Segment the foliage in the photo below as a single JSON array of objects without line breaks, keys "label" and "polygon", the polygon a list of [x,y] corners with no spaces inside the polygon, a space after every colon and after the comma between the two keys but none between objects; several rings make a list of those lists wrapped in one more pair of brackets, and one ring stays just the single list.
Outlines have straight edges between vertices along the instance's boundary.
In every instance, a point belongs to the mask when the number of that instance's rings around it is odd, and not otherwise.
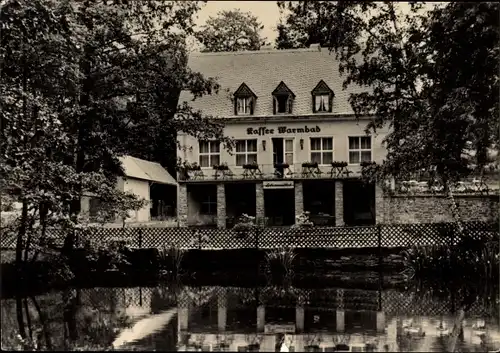
[{"label": "foliage", "polygon": [[191,240],[189,246],[192,247],[196,248],[200,248],[204,245],[203,244],[209,241],[209,239],[208,235],[197,230],[197,231],[194,232]]},{"label": "foliage", "polygon": [[296,221],[294,225],[292,225],[292,228],[297,228],[310,227],[314,226],[314,224],[309,218],[310,212],[308,211],[306,211],[296,216]]},{"label": "foliage", "polygon": [[252,13],[248,12],[243,12],[237,8],[233,10],[227,10],[218,12],[217,16],[208,18],[205,25],[201,27],[201,29],[195,33],[195,37],[205,46],[202,51],[211,52],[226,52],[248,50],[259,50],[262,45],[265,45],[266,38],[262,38],[260,33],[264,27]]},{"label": "foliage", "polygon": [[184,255],[186,250],[177,247],[173,242],[170,246],[159,249],[159,256],[160,274],[162,277],[170,274],[174,277],[178,277],[181,273],[181,266]]},{"label": "foliage", "polygon": [[86,194],[94,195],[102,201],[102,221],[111,217],[126,218],[128,210],[141,208],[145,204],[131,195],[115,189],[116,177],[123,172],[117,156],[129,154],[175,166],[176,136],[178,131],[205,138],[222,138],[222,124],[193,110],[186,104],[176,106],[181,89],[189,90],[197,97],[217,90],[218,86],[213,79],[206,79],[187,68],[187,54],[183,45],[186,35],[192,34],[192,17],[199,8],[198,2],[156,1],[131,2],[115,1],[58,2],[49,0],[1,2],[2,37],[0,49],[2,57],[1,121],[0,186],[24,204],[19,217],[17,262],[21,261],[24,249],[26,255],[32,243],[31,238],[38,236],[33,228],[39,224],[42,239],[48,226],[58,226],[69,230],[65,250],[71,249],[73,241],[71,228],[80,222],[78,218],[81,197]]},{"label": "foliage", "polygon": [[293,248],[283,248],[281,249],[274,249],[270,250],[265,253],[265,262],[267,270],[273,275],[283,276],[286,279],[292,277],[294,272],[293,269],[296,256],[295,249]]},{"label": "foliage", "polygon": [[255,231],[257,227],[256,222],[256,217],[252,216],[248,216],[250,215],[243,213],[238,219],[236,223],[232,229],[236,232],[238,237],[243,238],[250,239],[252,231]]},{"label": "foliage", "polygon": [[323,47],[328,46],[329,36],[332,27],[331,20],[332,13],[336,7],[335,3],[328,1],[278,1],[277,3],[281,16],[280,22],[277,27],[278,33],[275,44],[277,49],[283,49],[304,48],[308,47],[312,44],[319,44]]},{"label": "foliage", "polygon": [[423,246],[414,246],[403,252],[403,257],[405,265],[405,273],[411,279],[439,278],[444,279],[454,279],[462,281],[470,281],[481,280],[498,283],[499,274],[498,270],[500,265],[498,235],[485,238],[486,239],[476,239],[468,235],[458,241],[456,246],[445,245]]},{"label": "foliage", "polygon": [[88,241],[85,245],[86,254],[86,258],[91,268],[97,271],[118,270],[125,272],[127,267],[131,265],[126,254],[129,249],[129,244],[125,239],[120,238],[116,239],[110,239],[105,243],[92,241]]},{"label": "foliage", "polygon": [[334,53],[339,63],[340,73],[345,74],[344,89],[351,85],[366,87],[364,92],[350,94],[350,103],[357,117],[371,116],[365,132],[376,132],[383,128],[391,128],[383,141],[388,153],[386,160],[376,168],[371,176],[380,181],[393,177],[398,181],[418,171],[431,172],[442,185],[449,198],[451,211],[458,225],[460,220],[450,186],[473,171],[481,176],[489,162],[488,151],[499,149],[498,100],[499,41],[498,34],[498,3],[450,3],[434,6],[429,12],[424,12],[420,3],[410,3],[410,11],[402,12],[399,4],[391,2],[306,2],[280,2],[279,7],[288,10],[281,36],[299,46],[303,46],[309,40],[326,44]]}]

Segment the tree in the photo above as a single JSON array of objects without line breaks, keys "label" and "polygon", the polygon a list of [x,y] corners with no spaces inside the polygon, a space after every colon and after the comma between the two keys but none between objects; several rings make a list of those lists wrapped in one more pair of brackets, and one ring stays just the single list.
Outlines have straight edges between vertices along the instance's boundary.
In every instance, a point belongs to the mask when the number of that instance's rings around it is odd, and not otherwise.
[{"label": "tree", "polygon": [[[392,128],[384,141],[388,153],[383,164],[372,168],[366,173],[367,177],[380,181],[389,176],[400,180],[418,172],[428,173],[444,186],[459,236],[464,231],[451,188],[454,183],[472,174],[482,175],[485,167],[490,161],[488,157],[489,151],[499,149],[498,96],[499,47],[498,42],[498,5],[494,3],[449,3],[444,6],[437,5],[429,12],[421,13],[422,4],[411,3],[410,11],[405,13],[393,2],[340,2],[331,3],[327,22],[328,34],[323,40],[332,49],[340,63],[340,71],[346,75],[344,87],[353,84],[371,87],[362,93],[351,94],[350,102],[357,116],[370,115],[372,119],[366,128],[367,132],[375,132],[384,125]],[[288,19],[291,24],[299,18],[317,18],[316,8],[306,2],[288,5],[295,9]],[[458,330],[454,330],[449,350],[454,350]],[[461,317],[470,303],[464,303]]]},{"label": "tree", "polygon": [[[154,137],[160,136],[166,128],[171,139],[179,129],[195,135],[211,137],[222,136],[221,125],[186,107],[177,108],[177,94],[182,89],[189,89],[197,96],[217,89],[216,83],[186,69],[185,51],[181,44],[193,26],[192,16],[199,8],[196,2],[165,2],[149,1],[139,2],[90,0],[86,2],[42,0],[17,0],[1,2],[2,37],[1,42],[2,68],[1,101],[2,105],[1,130],[2,135],[0,173],[3,190],[16,194],[23,204],[22,214],[15,225],[18,233],[16,261],[21,263],[23,248],[26,262],[31,239],[41,228],[42,236],[48,226],[59,225],[67,226],[68,234],[65,249],[72,249],[74,227],[79,224],[80,200],[84,192],[93,193],[109,205],[110,213],[120,213],[117,207],[140,208],[143,203],[130,194],[115,190],[115,181],[122,168],[117,157],[124,154],[138,154],[146,143],[136,133],[138,127],[155,132]],[[167,140],[160,140],[153,146],[160,151],[176,155],[176,145],[161,145]],[[132,97],[133,101],[124,110],[123,101]]]},{"label": "tree", "polygon": [[307,48],[312,44],[319,44],[323,47],[327,47],[332,24],[331,19],[331,12],[335,10],[335,3],[328,1],[278,1],[277,3],[282,17],[277,27],[278,33],[275,44],[277,49]]},{"label": "tree", "polygon": [[243,12],[238,9],[233,10],[219,12],[216,17],[209,17],[205,24],[200,30],[195,33],[196,38],[205,46],[203,51],[212,52],[222,52],[248,50],[259,50],[262,45],[265,45],[266,38],[262,38],[260,33],[264,26],[259,22],[257,17],[248,12]]},{"label": "tree", "polygon": [[[369,115],[373,117],[365,130],[374,132],[386,125],[392,129],[384,141],[388,152],[386,159],[374,176],[400,179],[421,171],[432,173],[446,187],[455,219],[459,220],[450,186],[460,179],[471,174],[471,165],[479,174],[488,162],[488,149],[498,149],[498,19],[496,13],[497,5],[490,3],[473,4],[451,3],[443,8],[438,6],[429,12],[422,12],[422,5],[414,2],[406,13],[396,3],[358,2],[314,2],[288,3],[290,13],[286,23],[307,23],[301,30],[304,36],[314,31],[327,34],[319,42],[327,43],[339,60],[339,70],[345,75],[344,88],[351,84],[371,87],[363,93],[351,94],[350,102],[357,116]],[[320,30],[308,28],[318,24],[306,20],[323,17]],[[464,156],[471,149],[475,155],[473,159]]]}]

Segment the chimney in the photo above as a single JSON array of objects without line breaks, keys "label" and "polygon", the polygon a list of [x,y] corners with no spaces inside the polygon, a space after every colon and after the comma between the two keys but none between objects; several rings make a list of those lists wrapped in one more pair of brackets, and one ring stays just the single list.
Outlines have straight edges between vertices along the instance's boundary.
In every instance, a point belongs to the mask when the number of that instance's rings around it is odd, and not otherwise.
[{"label": "chimney", "polygon": [[316,44],[310,44],[309,48],[312,49],[318,49],[316,50],[321,51],[321,47],[319,43],[314,43]]}]

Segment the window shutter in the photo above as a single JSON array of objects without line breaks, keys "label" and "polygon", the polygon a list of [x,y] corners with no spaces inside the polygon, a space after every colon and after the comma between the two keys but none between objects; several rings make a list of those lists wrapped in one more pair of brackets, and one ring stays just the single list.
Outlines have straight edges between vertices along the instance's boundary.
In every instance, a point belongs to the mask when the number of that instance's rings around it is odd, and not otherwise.
[{"label": "window shutter", "polygon": [[313,113],[316,113],[315,101],[315,97],[316,96],[312,95],[312,107]]},{"label": "window shutter", "polygon": [[288,105],[288,113],[290,114],[292,113],[292,109],[293,99],[291,96],[289,96],[287,101]]},{"label": "window shutter", "polygon": [[331,94],[329,94],[329,104],[328,111],[331,112],[332,112],[332,111],[333,95]]},{"label": "window shutter", "polygon": [[277,98],[273,97],[273,113],[275,116],[276,112],[276,99]]},{"label": "window shutter", "polygon": [[253,115],[254,113],[254,98],[250,98],[250,104],[249,102],[250,108],[250,115]]},{"label": "window shutter", "polygon": [[234,102],[234,115],[239,115],[237,114],[238,112],[238,99],[239,98],[235,97]]}]

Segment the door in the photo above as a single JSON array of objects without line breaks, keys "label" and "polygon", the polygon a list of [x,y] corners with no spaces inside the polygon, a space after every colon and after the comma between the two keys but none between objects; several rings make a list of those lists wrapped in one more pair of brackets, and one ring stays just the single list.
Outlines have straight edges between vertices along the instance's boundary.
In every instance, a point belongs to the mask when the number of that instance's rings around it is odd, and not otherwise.
[{"label": "door", "polygon": [[[283,147],[284,153],[284,159],[285,163],[289,164],[290,168],[290,173],[296,172],[294,170],[294,138],[285,138],[284,141],[284,149]],[[291,174],[289,176],[285,175],[285,177],[291,177]]]}]

